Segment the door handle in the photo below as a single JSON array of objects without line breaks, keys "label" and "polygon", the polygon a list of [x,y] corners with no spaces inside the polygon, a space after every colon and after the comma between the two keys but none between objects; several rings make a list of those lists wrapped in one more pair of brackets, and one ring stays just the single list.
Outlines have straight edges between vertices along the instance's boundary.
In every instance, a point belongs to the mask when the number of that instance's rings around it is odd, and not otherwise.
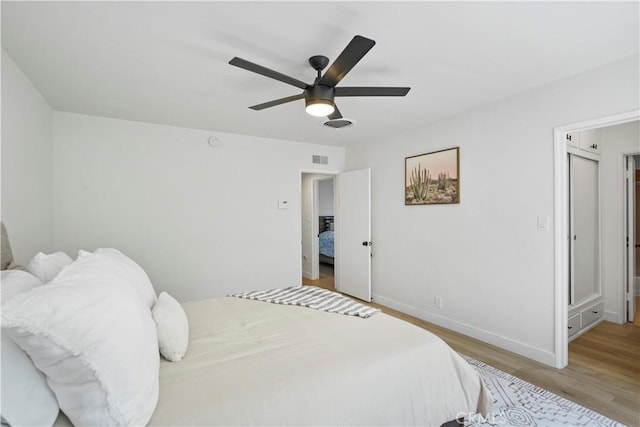
[{"label": "door handle", "polygon": [[361,243],[363,244],[361,245],[366,246],[372,246],[372,242],[368,241],[365,241]]}]

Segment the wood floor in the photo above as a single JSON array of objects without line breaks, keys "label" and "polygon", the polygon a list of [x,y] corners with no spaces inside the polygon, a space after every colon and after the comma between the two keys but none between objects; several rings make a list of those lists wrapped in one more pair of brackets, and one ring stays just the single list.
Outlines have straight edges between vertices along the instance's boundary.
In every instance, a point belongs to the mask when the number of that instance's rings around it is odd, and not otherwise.
[{"label": "wood floor", "polygon": [[320,263],[319,276],[320,276],[318,280],[310,280],[303,277],[302,282],[305,285],[315,286],[334,291],[336,290],[334,286],[334,267],[328,264]]},{"label": "wood floor", "polygon": [[[370,303],[386,313],[412,323],[437,335],[456,351],[465,354],[600,413],[610,418],[629,426],[640,427],[640,327],[630,323],[623,325],[605,322],[573,341],[569,346],[569,366],[561,370],[555,369],[528,359],[510,352],[377,304]],[[318,281],[303,280],[304,284],[335,290],[333,286],[333,276],[325,272],[324,277],[322,273]]]}]

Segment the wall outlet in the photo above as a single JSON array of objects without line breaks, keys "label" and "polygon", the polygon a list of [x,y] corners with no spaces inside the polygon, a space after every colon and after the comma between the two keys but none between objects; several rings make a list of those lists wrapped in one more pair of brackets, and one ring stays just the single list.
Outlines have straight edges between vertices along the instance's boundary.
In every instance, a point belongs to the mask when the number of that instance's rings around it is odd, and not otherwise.
[{"label": "wall outlet", "polygon": [[436,296],[434,300],[434,304],[436,308],[441,309],[443,304],[443,298],[440,296]]}]

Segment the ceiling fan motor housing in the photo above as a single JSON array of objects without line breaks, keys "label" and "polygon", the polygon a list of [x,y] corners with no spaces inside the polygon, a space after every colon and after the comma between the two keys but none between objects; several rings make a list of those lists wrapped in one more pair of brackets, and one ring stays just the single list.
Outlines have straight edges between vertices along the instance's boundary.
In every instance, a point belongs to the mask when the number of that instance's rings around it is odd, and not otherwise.
[{"label": "ceiling fan motor housing", "polygon": [[321,85],[317,85],[310,87],[305,90],[305,103],[307,107],[309,104],[318,103],[324,103],[332,105],[334,104],[334,93],[335,89],[332,87]]}]

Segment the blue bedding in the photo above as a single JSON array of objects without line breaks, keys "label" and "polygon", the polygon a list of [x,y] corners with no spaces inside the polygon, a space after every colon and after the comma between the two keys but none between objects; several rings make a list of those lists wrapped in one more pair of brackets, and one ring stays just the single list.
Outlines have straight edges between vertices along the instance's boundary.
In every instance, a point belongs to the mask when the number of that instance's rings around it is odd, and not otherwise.
[{"label": "blue bedding", "polygon": [[320,254],[330,257],[334,257],[334,231],[325,231],[319,234],[319,250]]}]

